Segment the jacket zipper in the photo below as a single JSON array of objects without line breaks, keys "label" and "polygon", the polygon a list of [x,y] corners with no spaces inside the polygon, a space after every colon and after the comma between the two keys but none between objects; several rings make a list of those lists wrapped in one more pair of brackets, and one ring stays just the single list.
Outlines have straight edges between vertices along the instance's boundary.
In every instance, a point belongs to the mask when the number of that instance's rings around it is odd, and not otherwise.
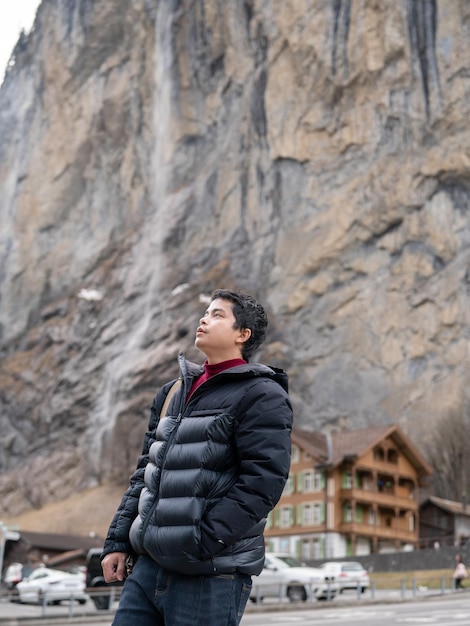
[{"label": "jacket zipper", "polygon": [[[181,376],[182,380],[181,391],[182,392],[181,397],[179,412],[176,418],[176,425],[166,442],[164,454],[162,459],[161,466],[163,468],[165,460],[169,450],[171,442],[172,442],[176,435],[183,416],[187,385],[185,375],[184,377],[183,369],[180,364]],[[156,486],[155,500],[150,510],[148,511],[147,516],[143,523],[141,532],[142,544],[145,536],[145,534],[153,514],[158,504],[159,498],[159,489],[162,475],[162,471],[160,471],[157,485]]]}]

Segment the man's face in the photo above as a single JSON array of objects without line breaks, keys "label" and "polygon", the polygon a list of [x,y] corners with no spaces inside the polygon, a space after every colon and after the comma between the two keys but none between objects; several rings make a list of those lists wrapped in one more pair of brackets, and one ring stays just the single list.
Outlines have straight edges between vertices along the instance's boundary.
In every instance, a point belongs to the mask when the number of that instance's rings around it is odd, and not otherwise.
[{"label": "man's face", "polygon": [[212,301],[204,314],[200,320],[196,333],[195,346],[206,355],[210,364],[214,364],[224,361],[241,357],[241,351],[244,343],[249,337],[251,333],[248,329],[242,330],[233,328],[236,321],[233,312],[233,306],[230,301],[218,298]]}]

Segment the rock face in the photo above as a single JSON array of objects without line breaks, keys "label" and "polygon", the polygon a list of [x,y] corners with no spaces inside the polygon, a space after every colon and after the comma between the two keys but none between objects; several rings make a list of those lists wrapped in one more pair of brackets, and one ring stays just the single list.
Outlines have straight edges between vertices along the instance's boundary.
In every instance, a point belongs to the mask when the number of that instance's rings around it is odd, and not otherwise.
[{"label": "rock face", "polygon": [[153,395],[160,384],[176,374],[176,353],[182,348],[190,359],[202,359],[193,347],[194,332],[207,297],[216,286],[238,287],[256,294],[267,306],[271,332],[258,360],[288,369],[297,424],[323,430],[397,421],[419,446],[435,423],[466,398],[470,332],[470,152],[469,107],[470,7],[468,3],[425,0],[385,3],[368,0],[303,1],[147,0],[42,0],[32,33],[20,38],[0,93],[0,321],[2,360],[0,371],[0,493],[3,515],[13,515],[108,480],[125,481],[135,464]]}]

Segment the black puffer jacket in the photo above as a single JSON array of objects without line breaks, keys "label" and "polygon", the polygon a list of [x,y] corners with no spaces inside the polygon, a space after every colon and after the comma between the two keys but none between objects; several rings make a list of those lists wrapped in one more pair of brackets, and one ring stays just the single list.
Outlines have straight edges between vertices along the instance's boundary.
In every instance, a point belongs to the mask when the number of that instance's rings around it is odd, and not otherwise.
[{"label": "black puffer jacket", "polygon": [[197,389],[186,405],[185,398],[193,382],[203,371],[201,367],[186,361],[181,354],[179,358],[183,385],[171,401],[165,418],[160,419],[161,408],[172,383],[164,386],[154,400],[142,455],[129,487],[113,520],[105,543],[103,555],[116,551],[147,554],[168,570],[190,575],[239,572],[254,575],[261,571],[264,558],[264,543],[263,532],[266,516],[278,501],[288,476],[290,461],[292,411],[287,392],[287,377],[284,372],[258,364],[248,364],[234,367],[212,377]]}]

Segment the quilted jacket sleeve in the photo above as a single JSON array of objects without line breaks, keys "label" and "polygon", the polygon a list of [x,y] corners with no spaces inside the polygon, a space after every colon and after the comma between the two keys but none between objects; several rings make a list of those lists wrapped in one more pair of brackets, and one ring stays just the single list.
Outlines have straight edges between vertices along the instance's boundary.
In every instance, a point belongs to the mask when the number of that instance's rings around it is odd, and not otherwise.
[{"label": "quilted jacket sleeve", "polygon": [[148,455],[150,447],[154,440],[155,430],[158,423],[161,410],[167,393],[172,384],[167,384],[158,392],[152,404],[150,412],[150,418],[147,431],[145,434],[141,455],[138,460],[136,469],[131,477],[129,486],[125,493],[110,525],[101,558],[102,558],[108,553],[117,552],[133,553],[129,540],[129,531],[138,511],[138,504],[140,493],[144,485],[144,476],[145,468],[148,462]]},{"label": "quilted jacket sleeve", "polygon": [[290,438],[293,418],[292,408],[287,392],[272,379],[257,379],[247,390],[238,408],[239,414],[236,436],[236,443],[239,460],[239,476],[237,481],[227,493],[205,516],[201,525],[201,540],[204,558],[214,555],[243,537],[272,510],[280,498],[288,476],[290,465],[291,442]]}]

